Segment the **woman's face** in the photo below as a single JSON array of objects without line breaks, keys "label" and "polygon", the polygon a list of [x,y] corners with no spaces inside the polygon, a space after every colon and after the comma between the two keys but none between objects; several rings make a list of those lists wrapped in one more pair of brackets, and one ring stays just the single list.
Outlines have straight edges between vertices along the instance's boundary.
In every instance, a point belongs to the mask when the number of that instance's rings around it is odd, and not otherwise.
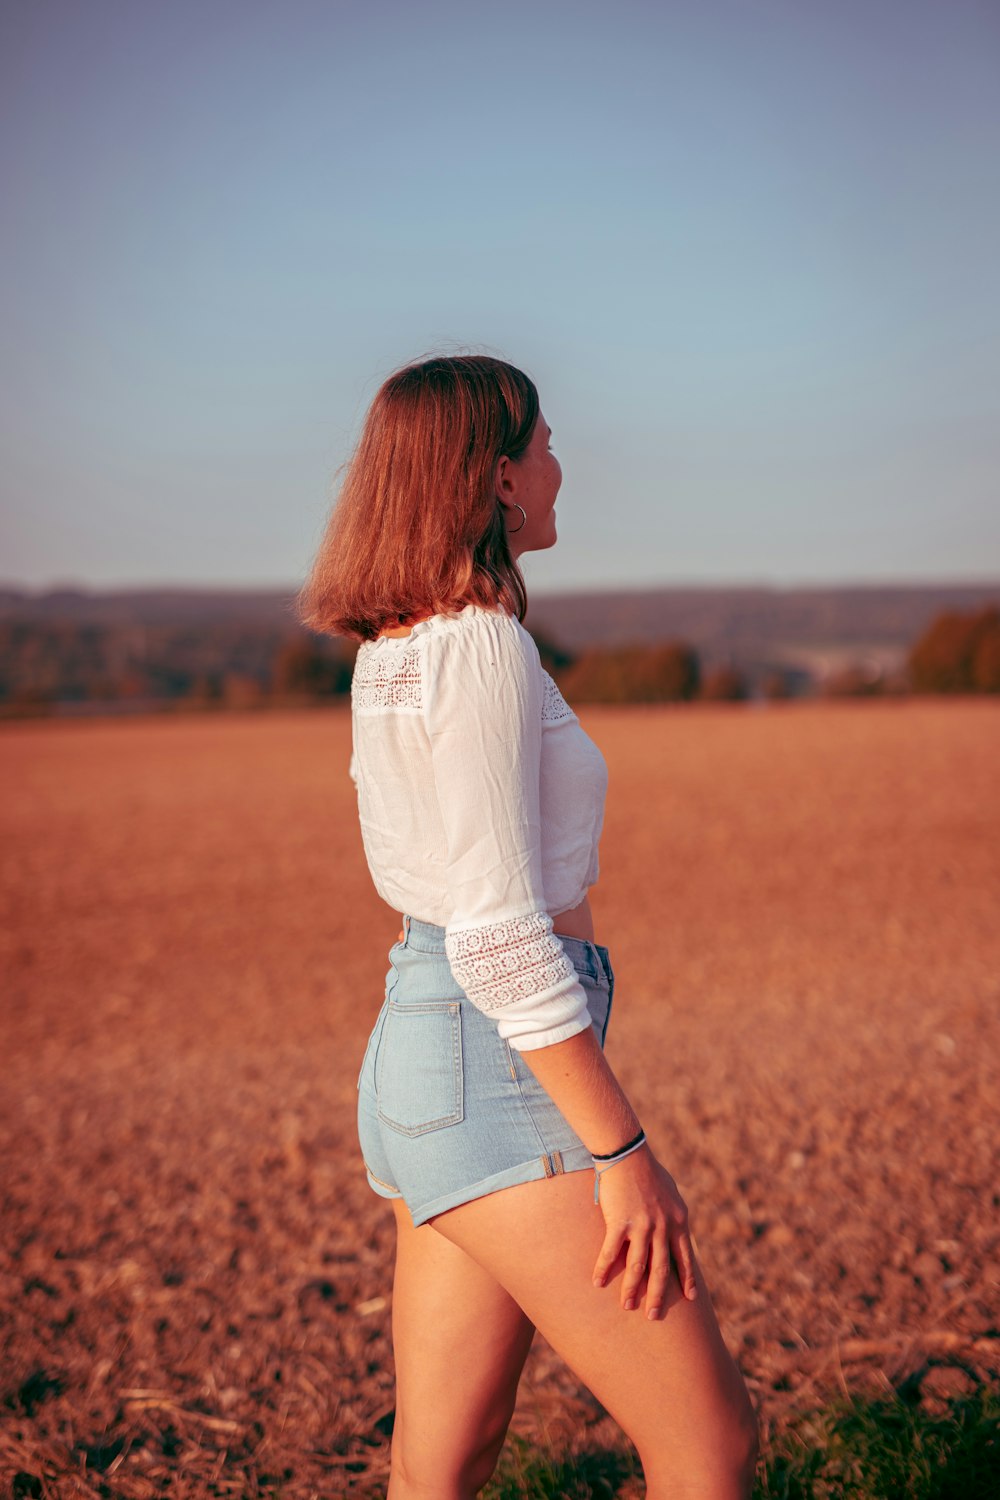
[{"label": "woman's face", "polygon": [[[504,507],[511,553],[515,559],[524,552],[551,548],[557,540],[554,508],[562,477],[561,466],[551,448],[551,430],[540,411],[528,446],[519,461],[503,457],[498,466],[497,495]],[[517,504],[523,508],[525,515],[523,525]]]}]

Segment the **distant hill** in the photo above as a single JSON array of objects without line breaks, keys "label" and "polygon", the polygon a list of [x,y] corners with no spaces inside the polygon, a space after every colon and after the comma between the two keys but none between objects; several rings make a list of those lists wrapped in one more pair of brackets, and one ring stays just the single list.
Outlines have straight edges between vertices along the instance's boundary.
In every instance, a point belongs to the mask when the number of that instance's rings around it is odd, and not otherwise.
[{"label": "distant hill", "polygon": [[158,587],[102,590],[66,588],[32,592],[9,585],[0,585],[0,621],[14,619],[43,623],[62,621],[79,624],[185,628],[212,627],[217,625],[297,629],[298,623],[294,608],[297,589],[250,589],[215,587]]},{"label": "distant hill", "polygon": [[945,610],[969,611],[988,603],[1000,602],[1000,580],[975,584],[823,585],[788,588],[773,586],[677,586],[643,590],[540,596],[533,601],[525,624],[548,635],[572,652],[592,644],[609,646],[682,639],[692,644],[706,666],[729,664],[744,670],[753,678],[774,667],[817,679],[849,663],[868,661],[889,672],[897,670],[915,640],[938,613]]},{"label": "distant hill", "polygon": [[[890,673],[900,665],[907,651],[934,616],[946,609],[968,611],[1000,599],[1000,580],[978,583],[821,585],[805,587],[698,585],[533,596],[526,625],[573,653],[588,647],[684,640],[694,647],[705,666],[729,663],[755,679],[768,670],[781,669],[793,678],[816,680],[846,664],[867,661]],[[109,627],[260,633],[269,638],[300,629],[295,612],[296,587],[269,589],[209,588],[58,589],[38,592],[0,585],[0,620],[42,624],[61,622]]]}]

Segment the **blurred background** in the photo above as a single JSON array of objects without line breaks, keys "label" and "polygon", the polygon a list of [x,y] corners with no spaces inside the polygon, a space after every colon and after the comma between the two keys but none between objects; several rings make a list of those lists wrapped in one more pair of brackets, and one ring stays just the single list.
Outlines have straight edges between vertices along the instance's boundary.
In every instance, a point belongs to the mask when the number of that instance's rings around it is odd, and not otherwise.
[{"label": "blurred background", "polygon": [[[292,607],[370,397],[390,369],[423,353],[486,349],[518,362],[536,378],[564,471],[557,549],[526,559],[534,628],[559,671],[590,647],[673,646],[670,669],[637,668],[628,696],[764,696],[929,686],[908,655],[943,610],[962,617],[944,676],[967,691],[998,685],[996,622],[977,613],[1000,597],[1000,15],[986,0],[714,1],[695,3],[404,3],[46,0],[3,7],[0,166],[4,227],[0,703],[8,713],[150,707],[159,701],[239,705],[344,691],[351,653],[297,631]],[[580,699],[605,695],[622,662],[578,668],[564,685]]]},{"label": "blurred background", "polygon": [[[528,629],[610,766],[594,921],[617,974],[609,1055],[657,1149],[683,1188],[721,1325],[755,1399],[764,1441],[758,1497],[993,1497],[1000,1426],[1000,1253],[996,1161],[1000,1124],[1000,495],[1000,13],[994,0],[507,0],[280,0],[7,0],[0,8],[1,329],[0,486],[0,1141],[0,1491],[19,1500],[384,1496],[394,1412],[391,1215],[367,1187],[355,1143],[356,1079],[399,923],[368,876],[349,773],[351,644],[303,630],[294,607],[370,398],[392,368],[428,352],[490,350],[534,375],[564,471],[556,549],[527,557]],[[494,1500],[639,1500],[638,1461],[613,1419],[539,1335],[530,1354]]]}]

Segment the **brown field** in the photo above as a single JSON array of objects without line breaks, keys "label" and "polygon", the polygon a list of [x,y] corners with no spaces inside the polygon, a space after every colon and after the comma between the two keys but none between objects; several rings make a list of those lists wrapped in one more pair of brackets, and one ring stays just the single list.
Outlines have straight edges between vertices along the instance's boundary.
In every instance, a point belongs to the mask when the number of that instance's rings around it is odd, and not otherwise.
[{"label": "brown field", "polygon": [[[392,1216],[364,1185],[354,1134],[355,1079],[399,921],[375,896],[363,860],[348,774],[349,715],[336,711],[9,726],[2,732],[3,1196],[0,1470],[16,1494],[125,1496],[282,1493],[288,1500],[383,1493],[393,1392],[389,1328]],[[930,1404],[1000,1376],[1000,1228],[997,1157],[1000,1128],[1000,703],[968,699],[582,711],[609,762],[611,781],[595,914],[617,972],[609,1052],[662,1158],[679,1178],[720,1316],[768,1427],[838,1391],[905,1388]],[[557,1450],[626,1451],[618,1430],[547,1346],[535,1341],[513,1430]]]}]

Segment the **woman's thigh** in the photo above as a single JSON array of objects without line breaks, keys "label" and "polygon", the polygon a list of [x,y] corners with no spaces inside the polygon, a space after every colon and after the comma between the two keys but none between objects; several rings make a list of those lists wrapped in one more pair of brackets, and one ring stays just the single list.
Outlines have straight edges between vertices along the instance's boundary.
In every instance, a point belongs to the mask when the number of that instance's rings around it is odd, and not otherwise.
[{"label": "woman's thigh", "polygon": [[392,1318],[397,1395],[394,1459],[413,1479],[425,1478],[441,1492],[469,1477],[485,1454],[484,1475],[489,1473],[513,1411],[517,1385],[535,1329],[515,1301],[479,1263],[428,1225],[415,1229],[404,1206],[396,1202],[397,1245]]},{"label": "woman's thigh", "polygon": [[437,1231],[479,1263],[506,1291],[627,1432],[640,1452],[651,1494],[734,1494],[744,1492],[730,1477],[752,1463],[754,1422],[742,1378],[725,1346],[703,1278],[698,1270],[699,1298],[687,1301],[673,1276],[666,1314],[654,1323],[645,1318],[643,1302],[636,1311],[623,1312],[614,1279],[601,1289],[594,1286],[591,1274],[604,1236],[604,1218],[593,1202],[593,1173],[573,1172],[547,1180],[522,1184],[457,1207],[432,1221]]}]

